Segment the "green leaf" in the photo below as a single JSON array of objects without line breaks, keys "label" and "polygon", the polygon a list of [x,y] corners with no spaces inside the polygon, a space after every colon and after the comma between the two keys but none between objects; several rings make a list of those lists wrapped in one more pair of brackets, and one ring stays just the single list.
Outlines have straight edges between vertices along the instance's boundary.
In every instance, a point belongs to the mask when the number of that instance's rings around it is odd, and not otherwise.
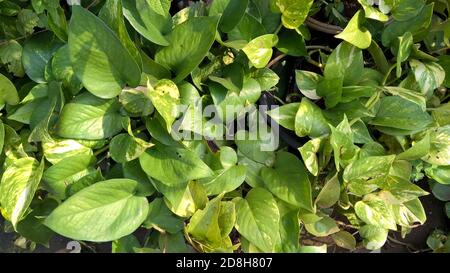
[{"label": "green leaf", "polygon": [[173,122],[174,122],[178,115],[178,109],[177,107],[180,103],[180,93],[178,88],[172,81],[168,80],[160,80],[153,88],[150,84],[148,87],[149,91],[148,94],[154,106],[164,119],[166,123],[168,133],[171,132]]},{"label": "green leaf", "polygon": [[395,20],[400,21],[405,21],[410,19],[413,18],[418,15],[425,5],[426,1],[422,0],[397,0],[395,1],[391,1],[393,2],[393,6],[391,8],[391,13]]},{"label": "green leaf", "polygon": [[401,87],[385,86],[387,87],[383,87],[383,90],[395,96],[399,96],[400,97],[416,104],[421,108],[424,113],[426,110],[426,98],[420,93],[416,91],[407,89]]},{"label": "green leaf", "polygon": [[324,216],[319,220],[313,223],[305,224],[305,227],[308,232],[317,237],[325,237],[333,234],[337,232],[339,232],[339,228],[336,223],[332,218],[328,216]]},{"label": "green leaf", "polygon": [[238,48],[242,48],[241,45],[242,42],[246,43],[257,37],[258,37],[267,33],[264,28],[264,25],[256,18],[248,13],[246,13],[243,17],[239,23],[232,31],[228,33],[228,37],[231,42],[230,47],[233,43],[238,45]]},{"label": "green leaf", "polygon": [[355,211],[358,217],[363,220],[367,224],[376,226],[381,228],[393,230],[397,230],[396,224],[393,213],[392,209],[389,205],[384,202],[380,200],[371,200],[369,201],[358,201],[355,205]]},{"label": "green leaf", "polygon": [[155,189],[146,173],[142,170],[140,163],[138,159],[135,159],[135,160],[128,162],[122,164],[122,169],[124,178],[126,178],[131,179],[136,181],[140,184],[137,190],[138,193],[143,196],[151,196],[155,191]]},{"label": "green leaf", "polygon": [[6,103],[11,105],[15,105],[19,103],[19,97],[16,88],[12,82],[6,77],[2,74],[0,74],[0,109],[3,108],[4,104]]},{"label": "green leaf", "polygon": [[305,165],[309,172],[315,176],[317,176],[319,172],[319,163],[317,154],[319,151],[321,147],[323,140],[322,138],[314,138],[316,139],[312,139],[306,143],[301,147],[298,149],[305,164]]},{"label": "green leaf", "polygon": [[182,218],[178,217],[171,212],[167,207],[162,198],[157,198],[149,204],[149,210],[147,218],[144,222],[143,226],[148,229],[153,228],[157,229],[159,231],[165,231],[174,234],[184,229],[184,222]]},{"label": "green leaf", "polygon": [[39,18],[36,13],[35,14],[32,10],[26,9],[21,9],[18,14],[17,17],[17,28],[23,35],[27,35],[33,33],[33,31],[34,27],[38,26],[39,22]]},{"label": "green leaf", "polygon": [[267,135],[261,135],[258,137],[250,138],[250,133],[246,131],[238,131],[235,136],[235,142],[238,148],[238,151],[250,159],[256,162],[267,165],[272,165],[275,159],[274,148],[276,147],[271,146],[268,140]]},{"label": "green leaf", "polygon": [[280,231],[279,229],[280,237],[280,243],[276,252],[289,253],[296,253],[299,247],[300,225],[298,218],[299,211],[297,209],[293,209],[290,205],[278,200],[277,203],[280,213]]},{"label": "green leaf", "polygon": [[236,200],[236,223],[235,227],[241,235],[262,251],[265,252],[272,253],[280,240],[278,231],[280,214],[277,204],[273,196],[266,190],[262,188],[254,188],[249,191],[245,199],[240,198]]},{"label": "green leaf", "polygon": [[186,243],[184,235],[182,232],[179,232],[175,234],[161,234],[159,237],[158,243],[159,247],[163,253],[193,253],[192,248],[189,247]]},{"label": "green leaf", "polygon": [[68,39],[68,26],[64,11],[65,10],[58,6],[57,8],[53,8],[48,10],[48,23],[50,28],[60,40],[66,42]]},{"label": "green leaf", "polygon": [[314,1],[312,0],[274,0],[275,4],[277,8],[282,14],[282,20],[283,26],[289,29],[295,29],[302,25],[306,19],[308,15],[310,9]]},{"label": "green leaf", "polygon": [[194,239],[212,249],[231,247],[231,242],[228,236],[234,224],[236,218],[235,211],[235,205],[231,202],[221,202],[222,196],[220,195],[209,202],[208,202],[205,208],[196,212],[191,218],[189,223],[186,228],[187,232],[194,237]]},{"label": "green leaf", "polygon": [[96,170],[92,167],[96,162],[96,158],[91,155],[76,155],[78,156],[67,157],[62,160],[49,168],[44,172],[43,177],[44,185],[46,189],[50,192],[54,194],[61,199],[65,199],[66,195],[66,190],[69,185],[75,182],[85,176]]},{"label": "green leaf", "polygon": [[410,32],[406,32],[403,36],[399,37],[398,38],[398,47],[396,52],[396,59],[397,63],[396,72],[397,79],[401,77],[402,70],[401,63],[405,61],[409,58],[412,46],[413,46],[413,37],[411,33]]},{"label": "green leaf", "polygon": [[450,185],[450,166],[435,166],[433,165],[425,169],[425,171],[426,175],[439,183],[443,184]]},{"label": "green leaf", "polygon": [[353,135],[353,139],[354,143],[362,144],[373,143],[373,140],[371,135],[365,123],[361,120],[357,120],[356,122],[351,125],[351,127]]},{"label": "green leaf", "polygon": [[424,129],[432,122],[432,118],[428,113],[423,111],[419,105],[397,96],[381,97],[379,108],[375,118],[369,123],[373,125],[403,130],[407,132],[417,132]]},{"label": "green leaf", "polygon": [[436,198],[441,201],[447,202],[450,201],[450,185],[446,185],[432,181],[428,184],[430,184],[430,187],[435,198]]},{"label": "green leaf", "polygon": [[88,187],[98,182],[103,181],[105,180],[100,170],[96,169],[97,170],[93,170],[78,180],[67,186],[65,194],[67,198],[68,197],[75,195],[75,194],[83,189]]},{"label": "green leaf", "polygon": [[224,146],[220,148],[220,152],[219,156],[222,167],[226,169],[234,167],[237,163],[238,159],[236,152],[233,148],[226,146]]},{"label": "green leaf", "polygon": [[127,134],[119,134],[112,139],[110,143],[110,151],[112,159],[117,162],[120,163],[128,162],[138,158],[144,153],[146,149],[152,146],[152,144],[148,143],[141,139]]},{"label": "green leaf", "polygon": [[[241,20],[244,15],[248,5],[249,1],[250,0],[227,0],[228,3],[223,11],[219,25],[221,31],[226,33],[229,32],[237,26]],[[209,15],[215,15],[210,13]]]},{"label": "green leaf", "polygon": [[344,171],[343,176],[344,181],[349,183],[350,191],[358,195],[361,193],[361,190],[366,194],[378,188],[377,184],[385,180],[390,170],[395,159],[395,155],[388,156],[373,156],[361,158],[352,162],[346,167]]},{"label": "green leaf", "polygon": [[311,187],[310,180],[309,182],[307,171],[303,164],[295,155],[285,152],[277,152],[275,163],[273,168],[263,167],[261,171],[261,175],[267,188],[277,197],[286,202],[297,207],[301,207],[308,210],[313,211]]},{"label": "green leaf", "polygon": [[240,186],[244,181],[246,177],[246,167],[239,165],[237,166],[233,166],[227,169],[215,171],[213,176],[208,178],[203,178],[198,181],[204,186],[204,187],[208,195],[215,195],[230,192],[234,190]]},{"label": "green leaf", "polygon": [[110,137],[116,134],[122,130],[122,117],[119,112],[120,105],[117,99],[111,99],[107,100],[98,98],[88,93],[83,93],[69,103],[65,105],[61,113],[57,129],[58,135],[62,137],[68,138],[92,140],[98,140]]},{"label": "green leaf", "polygon": [[429,152],[430,153],[421,159],[432,164],[440,166],[445,165],[450,165],[450,125],[440,127],[430,130],[430,140],[431,146]]},{"label": "green leaf", "polygon": [[53,76],[55,80],[62,82],[64,87],[68,88],[72,94],[76,94],[82,89],[82,85],[80,80],[76,76],[71,63],[70,58],[68,58],[69,54],[69,49],[68,45],[64,45],[57,50],[53,56],[51,63],[51,71]]},{"label": "green leaf", "polygon": [[[349,43],[344,41],[336,47],[328,58],[326,64],[324,71],[324,77],[329,80],[338,79],[342,79],[344,86],[353,86],[357,85],[361,79],[362,72],[364,71],[364,62],[362,52],[362,50],[356,47]],[[317,93],[320,95],[320,92]]]},{"label": "green leaf", "polygon": [[414,225],[418,223],[422,225],[426,220],[426,214],[420,200],[417,198],[403,204],[397,205],[393,205],[393,210],[397,224],[403,227],[413,228]]},{"label": "green leaf", "polygon": [[447,237],[443,231],[438,229],[432,231],[430,235],[428,237],[426,241],[428,247],[435,251],[443,247],[444,246],[443,242],[447,239]]},{"label": "green leaf", "polygon": [[148,90],[147,88],[144,90],[127,88],[122,91],[119,97],[119,101],[127,112],[132,117],[136,117],[147,116],[153,113],[154,107],[148,95]]},{"label": "green leaf", "polygon": [[205,190],[201,184],[195,181],[191,181],[186,183],[179,184],[175,186],[168,186],[164,184],[160,183],[158,184],[154,181],[156,187],[164,196],[165,203],[172,212],[181,217],[189,217],[193,215],[196,210],[204,208],[208,200],[207,195]]},{"label": "green leaf", "polygon": [[268,111],[267,114],[276,122],[280,125],[290,130],[294,131],[295,129],[295,120],[296,114],[300,106],[300,103],[289,103],[291,104],[286,104],[277,108],[273,110]]},{"label": "green leaf", "polygon": [[138,182],[127,179],[115,179],[96,183],[91,186],[86,188],[72,196],[55,209],[46,219],[44,223],[54,231],[66,237],[77,240],[82,240],[96,242],[102,242],[116,240],[130,234],[138,228],[146,218],[148,213],[148,202],[145,197],[138,196],[134,195]]},{"label": "green leaf", "polygon": [[295,31],[293,30],[283,30],[285,31],[281,31],[278,35],[279,40],[277,44],[277,49],[286,54],[292,56],[298,57],[307,56],[307,51],[306,47],[305,42],[302,36]]},{"label": "green leaf", "polygon": [[107,0],[100,11],[98,16],[114,31],[119,39],[139,66],[142,66],[142,61],[141,57],[140,52],[134,43],[131,39],[128,33],[124,20],[122,4],[122,0]]},{"label": "green leaf", "polygon": [[134,250],[136,248],[140,248],[141,246],[137,238],[133,235],[128,235],[112,242],[112,253],[135,253]]},{"label": "green leaf", "polygon": [[171,74],[169,70],[163,66],[161,64],[157,63],[144,52],[142,50],[140,51],[143,64],[143,73],[154,77],[157,79],[166,79],[171,77]]},{"label": "green leaf", "polygon": [[342,100],[343,86],[347,86],[356,85],[361,79],[361,71],[363,71],[364,67],[362,51],[358,48],[349,43],[344,41],[336,47],[328,58],[326,64],[324,71],[324,75],[325,79],[319,82],[317,86],[317,96],[324,97],[327,108],[335,107]]},{"label": "green leaf", "polygon": [[64,159],[65,158],[77,155],[92,155],[93,153],[91,149],[74,140],[66,139],[68,140],[61,140],[43,141],[42,145],[45,157],[50,163],[55,164]]},{"label": "green leaf", "polygon": [[47,32],[32,36],[25,44],[23,49],[23,53],[22,60],[25,71],[29,78],[38,83],[46,83],[45,75],[45,71],[47,63],[48,63],[53,55],[62,45],[61,41],[57,38],[51,33]]},{"label": "green leaf", "polygon": [[155,1],[141,0],[123,0],[123,13],[127,19],[137,32],[138,32],[148,40],[159,45],[167,46],[171,43],[164,36],[170,32],[172,25],[172,19],[169,13],[170,4],[171,0],[159,0]]},{"label": "green leaf", "polygon": [[316,91],[318,83],[322,80],[322,76],[316,73],[308,71],[302,70],[297,70],[296,69],[295,74],[296,83],[302,94],[306,96],[308,98],[312,100],[316,100],[321,98],[317,95]]},{"label": "green leaf", "polygon": [[278,38],[277,35],[271,34],[267,34],[258,37],[250,41],[242,50],[247,56],[253,66],[257,68],[264,68],[269,62],[272,56],[273,52],[272,48],[276,46],[278,42]]},{"label": "green leaf", "polygon": [[340,194],[341,188],[340,190],[340,185],[338,177],[338,175],[337,174],[327,181],[316,198],[315,203],[317,205],[322,208],[327,208],[331,207],[339,200]]},{"label": "green leaf", "polygon": [[439,59],[437,63],[445,70],[445,79],[444,83],[445,87],[450,87],[450,56],[446,55],[442,55],[437,58]]},{"label": "green leaf", "polygon": [[14,113],[8,116],[8,119],[12,120],[17,121],[24,124],[30,124],[31,117],[33,113],[36,108],[39,108],[40,103],[44,102],[41,98],[41,100],[36,100],[25,104],[20,106]]},{"label": "green leaf", "polygon": [[138,65],[125,47],[121,43],[119,39],[113,31],[100,19],[80,6],[73,6],[73,12],[69,27],[69,36],[68,41],[70,57],[76,75],[81,81],[86,89],[96,96],[103,98],[112,98],[118,95],[126,84],[132,86],[136,86],[140,83],[141,71]]},{"label": "green leaf", "polygon": [[260,175],[260,170],[265,166],[262,164],[257,162],[250,159],[245,156],[240,154],[239,157],[239,164],[245,166],[246,168],[246,175],[245,182],[254,188],[255,187],[264,187],[264,183]]},{"label": "green leaf", "polygon": [[11,40],[1,46],[0,47],[0,60],[6,67],[8,71],[18,77],[23,77],[25,73],[22,63],[22,59],[23,49],[21,45],[15,40]]},{"label": "green leaf", "polygon": [[40,182],[44,167],[43,160],[41,164],[35,159],[30,157],[26,157],[17,160],[7,167],[2,176],[0,186],[0,202],[2,206],[2,215],[13,224],[14,228],[16,228],[18,224],[26,214]]},{"label": "green leaf", "polygon": [[2,154],[5,140],[5,130],[3,122],[0,119],[0,154]]},{"label": "green leaf", "polygon": [[354,45],[359,48],[364,49],[368,48],[371,44],[372,36],[369,30],[362,26],[364,19],[364,13],[360,10],[355,14],[349,22],[344,30],[339,34],[334,37],[342,39]]},{"label": "green leaf", "polygon": [[171,147],[158,144],[149,149],[139,157],[143,169],[148,175],[162,182],[167,185],[171,185],[175,186],[179,184],[182,184],[191,180],[212,176],[214,174],[212,170],[198,157],[196,153],[190,150],[182,148]]},{"label": "green leaf", "polygon": [[354,250],[356,247],[356,240],[354,236],[350,233],[346,231],[340,231],[331,235],[333,240],[336,244],[337,246],[350,250]]},{"label": "green leaf", "polygon": [[434,90],[439,87],[444,82],[445,78],[445,71],[441,66],[436,63],[430,62],[422,62],[415,60],[411,60],[410,65],[414,74],[416,80],[419,86],[422,93],[428,95],[430,98]]},{"label": "green leaf", "polygon": [[306,98],[303,98],[301,102],[295,118],[295,131],[297,135],[301,137],[308,136],[313,138],[322,136],[329,133],[330,131],[328,124],[322,113],[322,110],[315,104]]},{"label": "green leaf", "polygon": [[353,145],[353,136],[351,128],[349,123],[345,115],[343,121],[335,128],[330,125],[331,131],[330,143],[333,149],[334,153],[334,157],[336,169],[340,171],[340,166],[346,167],[358,152],[357,146]]},{"label": "green leaf", "polygon": [[43,245],[49,248],[49,241],[55,233],[43,224],[44,219],[58,206],[58,202],[56,200],[49,198],[43,199],[45,200],[35,202],[32,207],[32,211],[17,225],[17,232],[29,240]]},{"label": "green leaf", "polygon": [[360,234],[363,239],[363,243],[365,248],[371,250],[376,250],[381,248],[385,243],[387,239],[388,235],[388,230],[377,226],[369,225],[365,225],[360,228],[359,231]]},{"label": "green leaf", "polygon": [[427,155],[430,149],[430,135],[431,134],[427,133],[424,138],[414,143],[413,143],[412,147],[399,154],[396,159],[410,160],[414,160],[419,159]]},{"label": "green leaf", "polygon": [[155,61],[170,69],[176,76],[174,80],[175,82],[179,82],[187,77],[203,60],[215,40],[216,30],[219,19],[218,17],[194,17],[189,19],[185,22],[176,26],[167,38],[170,43],[170,45],[159,50],[155,55]]},{"label": "green leaf", "polygon": [[260,84],[261,90],[268,90],[277,85],[280,79],[278,75],[275,72],[268,68],[263,68],[255,71],[254,75],[253,73],[253,78]]},{"label": "green leaf", "polygon": [[324,244],[320,246],[301,246],[298,251],[300,253],[327,253],[327,246],[328,245]]},{"label": "green leaf", "polygon": [[372,6],[373,2],[374,1],[368,0],[358,0],[358,1],[362,6],[364,10],[365,17],[368,18],[375,20],[382,21],[380,22],[385,22],[389,20],[389,17],[385,14],[380,11],[376,8]]},{"label": "green leaf", "polygon": [[405,32],[410,32],[414,35],[423,30],[427,28],[430,24],[433,12],[433,3],[427,5],[415,16],[408,20],[404,21],[394,21],[387,26],[383,31],[382,36],[382,44],[387,47],[398,37],[402,36]]}]

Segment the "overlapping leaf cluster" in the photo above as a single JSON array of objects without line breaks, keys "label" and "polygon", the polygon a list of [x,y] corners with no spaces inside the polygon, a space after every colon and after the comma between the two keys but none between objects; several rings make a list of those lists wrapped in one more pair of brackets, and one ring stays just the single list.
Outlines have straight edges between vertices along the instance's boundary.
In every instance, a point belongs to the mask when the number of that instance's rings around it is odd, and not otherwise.
[{"label": "overlapping leaf cluster", "polygon": [[[168,0],[108,0],[104,1],[0,0],[0,148],[1,156],[0,209],[11,230],[27,240],[48,246],[50,238],[57,234],[76,240],[92,242],[112,242],[113,252],[324,252],[327,246],[308,245],[308,237],[327,237],[339,247],[351,250],[362,247],[373,250],[384,246],[389,232],[399,231],[405,237],[415,226],[426,223],[426,214],[419,198],[428,194],[417,182],[429,178],[429,187],[438,200],[450,201],[450,105],[448,92],[450,61],[447,53],[450,31],[448,1],[402,0],[317,1],[307,0],[228,0],[198,1],[178,11],[179,2]],[[268,112],[272,125],[279,124],[281,131],[260,132],[258,139],[247,138],[256,128],[244,128],[236,133],[235,140],[221,140],[222,134],[237,119],[256,114],[246,112],[247,106],[277,103],[280,107]],[[236,116],[221,115],[217,124],[203,117],[200,123],[193,114],[199,107],[209,105],[224,111],[231,105],[240,109]],[[174,124],[196,136],[197,140],[177,140],[172,133]],[[445,249],[441,233],[428,239],[435,249]],[[140,242],[133,234],[138,229],[149,230]],[[280,137],[280,146],[268,143],[269,136]],[[177,105],[188,105],[183,114],[177,112]],[[358,8],[349,11],[346,1]]]}]

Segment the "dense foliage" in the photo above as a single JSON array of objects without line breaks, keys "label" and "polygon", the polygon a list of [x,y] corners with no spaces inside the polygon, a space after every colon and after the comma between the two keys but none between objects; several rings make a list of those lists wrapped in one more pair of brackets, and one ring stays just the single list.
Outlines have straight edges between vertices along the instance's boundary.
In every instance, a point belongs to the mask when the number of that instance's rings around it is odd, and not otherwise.
[{"label": "dense foliage", "polygon": [[[446,55],[450,42],[449,0],[401,0],[316,1],[310,0],[228,0],[194,1],[148,0],[99,0],[81,1],[33,0],[0,0],[0,210],[6,224],[0,235],[13,231],[25,241],[47,246],[55,233],[73,240],[92,242],[112,242],[113,252],[325,252],[326,245],[310,243],[320,237],[329,238],[328,243],[350,250],[362,248],[375,251],[385,244],[391,231],[406,236],[414,228],[425,223],[427,215],[419,198],[432,192],[439,200],[450,201],[450,66],[450,57]],[[444,231],[434,231],[427,243],[435,251],[450,251],[450,241]],[[207,105],[217,110],[216,115],[195,115]],[[416,185],[421,180],[429,181],[426,187]],[[450,206],[448,202],[444,208],[449,216]]]}]

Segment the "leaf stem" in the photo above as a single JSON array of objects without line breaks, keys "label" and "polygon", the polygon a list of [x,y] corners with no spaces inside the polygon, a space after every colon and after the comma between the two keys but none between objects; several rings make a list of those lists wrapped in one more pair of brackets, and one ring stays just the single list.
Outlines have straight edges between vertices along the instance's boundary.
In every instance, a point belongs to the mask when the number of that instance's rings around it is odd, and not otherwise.
[{"label": "leaf stem", "polygon": [[267,66],[267,68],[269,68],[273,66],[279,62],[281,60],[287,56],[287,54],[281,54],[279,55],[272,60],[271,60]]},{"label": "leaf stem", "polygon": [[306,46],[306,49],[309,50],[315,50],[317,49],[326,51],[331,52],[332,52],[332,49],[331,48],[327,46],[317,45],[309,45],[311,46]]},{"label": "leaf stem", "polygon": [[88,10],[97,4],[98,4],[99,1],[98,0],[94,0],[85,8]]},{"label": "leaf stem", "polygon": [[384,86],[385,86],[388,79],[390,75],[394,68],[396,68],[396,64],[393,64],[388,70],[387,72],[386,72],[381,85]]},{"label": "leaf stem", "polygon": [[44,29],[42,30],[41,30],[34,32],[29,35],[25,35],[17,38],[8,40],[4,40],[0,42],[0,46],[7,44],[8,42],[12,40],[19,41],[38,34],[48,31],[48,29]]},{"label": "leaf stem", "polygon": [[283,25],[282,24],[281,22],[274,33],[276,36],[281,30]]},{"label": "leaf stem", "polygon": [[317,20],[311,17],[306,18],[306,22],[307,26],[313,29],[324,33],[336,35],[343,31],[343,30],[341,27],[324,23]]},{"label": "leaf stem", "polygon": [[309,63],[321,69],[324,67],[322,64],[316,61],[309,57],[308,58],[307,56],[306,61]]},{"label": "leaf stem", "polygon": [[105,146],[98,150],[94,153],[94,156],[97,156],[101,154],[109,149],[109,144],[106,144]]}]

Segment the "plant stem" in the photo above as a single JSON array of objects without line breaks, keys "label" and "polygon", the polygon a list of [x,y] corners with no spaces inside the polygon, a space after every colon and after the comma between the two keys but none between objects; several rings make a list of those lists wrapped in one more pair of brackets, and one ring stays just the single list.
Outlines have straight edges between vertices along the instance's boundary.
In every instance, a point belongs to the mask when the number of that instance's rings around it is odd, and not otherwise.
[{"label": "plant stem", "polygon": [[332,49],[331,48],[327,46],[315,45],[309,45],[311,46],[306,46],[306,49],[309,50],[315,50],[317,49],[326,51],[331,52],[332,52]]},{"label": "plant stem", "polygon": [[316,61],[309,57],[305,59],[307,60],[306,61],[311,64],[321,69],[324,67],[322,64]]},{"label": "plant stem", "polygon": [[445,48],[441,48],[434,51],[430,52],[430,54],[436,54],[442,52],[440,51],[445,51],[449,49],[450,49],[450,47],[443,47]]},{"label": "plant stem", "polygon": [[14,40],[17,41],[22,40],[35,35],[48,31],[47,29],[43,29],[45,30],[40,30],[30,34],[31,35],[26,35],[13,39],[8,40],[4,40],[0,42],[0,46],[7,44],[10,40]]},{"label": "plant stem", "polygon": [[275,35],[279,33],[281,31],[282,27],[282,23],[280,23],[280,24],[274,33]]},{"label": "plant stem", "polygon": [[88,10],[97,4],[98,4],[98,0],[94,0],[85,8]]},{"label": "plant stem", "polygon": [[390,236],[388,236],[388,239],[392,242],[397,244],[400,245],[407,247],[409,249],[414,250],[412,251],[417,251],[417,248],[410,244],[403,242],[400,241]]},{"label": "plant stem", "polygon": [[389,68],[387,72],[386,72],[381,85],[384,86],[385,86],[388,79],[390,75],[394,68],[396,68],[396,64],[393,65]]},{"label": "plant stem", "polygon": [[317,20],[311,17],[306,18],[306,22],[307,26],[313,29],[324,33],[331,34],[335,35],[343,31],[343,29],[341,27],[324,23]]},{"label": "plant stem", "polygon": [[267,68],[269,68],[273,66],[279,62],[281,60],[287,56],[287,54],[283,54],[279,55],[272,60],[271,60],[267,66]]},{"label": "plant stem", "polygon": [[98,150],[94,153],[94,156],[97,156],[101,154],[109,149],[109,144],[106,144],[105,146]]}]

